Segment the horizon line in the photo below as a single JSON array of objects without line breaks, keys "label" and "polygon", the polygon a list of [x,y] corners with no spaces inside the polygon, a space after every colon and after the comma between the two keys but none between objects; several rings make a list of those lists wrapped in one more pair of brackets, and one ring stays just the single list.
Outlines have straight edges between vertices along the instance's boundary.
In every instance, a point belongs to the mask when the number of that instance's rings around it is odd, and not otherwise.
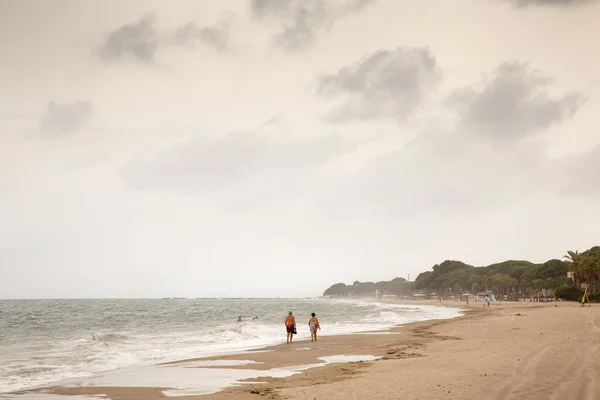
[{"label": "horizon line", "polygon": [[71,297],[51,297],[29,298],[0,298],[0,301],[33,300],[254,300],[261,299],[270,300],[274,299],[291,300],[313,299],[322,297],[322,295],[317,296],[289,297],[227,297],[223,296],[217,297]]}]

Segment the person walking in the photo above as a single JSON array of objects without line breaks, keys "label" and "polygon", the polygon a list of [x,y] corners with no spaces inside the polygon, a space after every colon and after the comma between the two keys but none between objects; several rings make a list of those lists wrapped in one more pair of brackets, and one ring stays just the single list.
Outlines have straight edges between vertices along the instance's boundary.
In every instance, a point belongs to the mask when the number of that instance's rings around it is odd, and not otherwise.
[{"label": "person walking", "polygon": [[318,318],[317,318],[315,313],[312,313],[308,323],[310,329],[311,335],[311,342],[316,341],[317,339],[317,332],[318,328],[320,331],[320,326]]},{"label": "person walking", "polygon": [[287,344],[292,343],[293,337],[293,335],[297,333],[296,330],[296,325],[295,318],[293,315],[292,311],[289,311],[289,313],[286,317],[284,323],[286,327],[287,337]]}]

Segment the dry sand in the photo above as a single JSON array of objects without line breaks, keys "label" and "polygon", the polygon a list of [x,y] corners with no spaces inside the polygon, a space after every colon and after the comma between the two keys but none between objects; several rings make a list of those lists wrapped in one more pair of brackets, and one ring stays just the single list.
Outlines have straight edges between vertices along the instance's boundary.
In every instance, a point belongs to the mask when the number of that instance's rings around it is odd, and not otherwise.
[{"label": "dry sand", "polygon": [[[462,399],[481,398],[502,400],[507,399],[570,399],[585,400],[600,399],[600,386],[596,383],[600,372],[600,360],[597,356],[600,343],[600,307],[580,307],[577,303],[497,303],[485,310],[481,304],[471,304],[472,310],[460,318],[411,324],[395,328],[395,335],[356,335],[324,337],[314,343],[303,341],[272,347],[272,351],[225,357],[219,359],[259,361],[263,364],[235,368],[269,369],[277,367],[318,363],[318,357],[333,355],[372,355],[382,357],[375,361],[334,364],[310,369],[287,378],[266,378],[252,379],[263,383],[229,388],[219,393],[201,396],[176,397],[181,400],[325,399],[330,400],[345,399]],[[79,387],[52,389],[55,394],[104,394],[113,400],[152,400],[165,398],[159,388],[116,388]],[[464,303],[446,303],[442,305],[464,306]]]}]

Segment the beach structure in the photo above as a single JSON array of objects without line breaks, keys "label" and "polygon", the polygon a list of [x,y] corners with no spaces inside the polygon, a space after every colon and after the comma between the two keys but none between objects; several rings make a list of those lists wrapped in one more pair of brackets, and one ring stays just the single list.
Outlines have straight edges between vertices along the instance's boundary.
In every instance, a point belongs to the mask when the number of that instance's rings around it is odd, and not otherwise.
[{"label": "beach structure", "polygon": [[589,298],[589,295],[588,290],[589,286],[590,285],[586,286],[585,291],[582,298],[581,302],[581,306],[585,306],[585,304],[588,304],[589,307],[591,307],[591,302]]},{"label": "beach structure", "polygon": [[486,299],[490,301],[491,302],[496,302],[497,300],[491,290],[487,290],[487,291],[478,292],[476,295],[476,301],[486,301]]},{"label": "beach structure", "polygon": [[415,300],[422,300],[426,299],[427,295],[424,293],[414,293],[413,296]]}]

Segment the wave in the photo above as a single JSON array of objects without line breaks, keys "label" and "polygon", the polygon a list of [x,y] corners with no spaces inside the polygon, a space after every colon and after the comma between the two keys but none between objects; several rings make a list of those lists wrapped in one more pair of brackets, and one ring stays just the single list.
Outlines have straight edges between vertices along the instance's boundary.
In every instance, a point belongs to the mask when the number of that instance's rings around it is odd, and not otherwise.
[{"label": "wave", "polygon": [[[193,322],[194,313],[184,314],[172,323],[163,320],[177,314],[181,309],[172,309],[150,316],[137,316],[136,325],[149,328],[129,330],[129,323],[120,325],[108,324],[106,319],[99,321],[107,326],[107,330],[90,333],[88,326],[98,326],[99,322],[92,320],[95,325],[85,324],[88,320],[82,320],[79,327],[73,331],[70,337],[65,334],[45,337],[43,342],[29,341],[27,336],[6,348],[6,352],[0,353],[0,393],[51,383],[74,377],[89,376],[105,371],[131,366],[226,354],[239,353],[280,343],[285,339],[285,333],[280,313],[291,308],[304,310],[317,309],[323,328],[321,336],[340,335],[371,331],[382,331],[395,325],[428,319],[449,318],[459,315],[458,310],[428,306],[410,306],[350,301],[320,301],[315,307],[315,300],[292,304],[276,300],[263,303],[249,303],[247,315],[261,315],[261,319],[235,322],[240,304],[236,304],[225,311],[218,311],[219,300],[201,305],[217,318],[210,319],[199,317]],[[298,339],[308,339],[310,335],[308,327],[303,317],[298,317]],[[236,316],[224,315],[227,310],[235,309]]]},{"label": "wave", "polygon": [[116,333],[106,333],[99,332],[92,334],[92,339],[93,341],[110,343],[111,342],[124,342],[128,340],[128,336],[124,334]]}]

